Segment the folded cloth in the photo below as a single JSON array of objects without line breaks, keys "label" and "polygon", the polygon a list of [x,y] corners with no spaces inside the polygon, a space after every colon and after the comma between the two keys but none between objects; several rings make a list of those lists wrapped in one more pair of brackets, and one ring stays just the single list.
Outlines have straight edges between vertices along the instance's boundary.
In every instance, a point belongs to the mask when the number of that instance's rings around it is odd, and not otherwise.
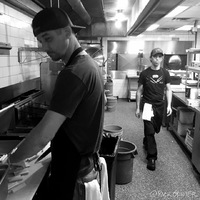
[{"label": "folded cloth", "polygon": [[84,183],[85,187],[85,200],[102,200],[100,189],[100,186],[97,180],[97,179],[94,180],[87,183]]},{"label": "folded cloth", "polygon": [[101,182],[101,190],[102,200],[110,200],[108,185],[108,178],[107,169],[107,165],[105,159],[102,157],[98,158],[100,159],[100,164],[101,162],[102,169],[100,173],[101,179],[100,178]]},{"label": "folded cloth", "polygon": [[102,157],[100,157],[99,160],[101,165],[100,178],[100,185],[97,179],[91,181],[86,183],[84,183],[85,187],[85,200],[110,200],[108,186],[108,180],[107,167],[105,159]]}]

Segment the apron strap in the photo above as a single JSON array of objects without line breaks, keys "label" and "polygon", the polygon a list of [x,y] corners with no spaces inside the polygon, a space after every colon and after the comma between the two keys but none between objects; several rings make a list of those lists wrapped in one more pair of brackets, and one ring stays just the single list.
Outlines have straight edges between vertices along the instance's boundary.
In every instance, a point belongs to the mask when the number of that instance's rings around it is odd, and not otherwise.
[{"label": "apron strap", "polygon": [[74,51],[69,59],[67,64],[66,65],[66,66],[70,65],[73,60],[79,53],[83,51],[83,49],[84,48],[80,47],[78,48]]}]

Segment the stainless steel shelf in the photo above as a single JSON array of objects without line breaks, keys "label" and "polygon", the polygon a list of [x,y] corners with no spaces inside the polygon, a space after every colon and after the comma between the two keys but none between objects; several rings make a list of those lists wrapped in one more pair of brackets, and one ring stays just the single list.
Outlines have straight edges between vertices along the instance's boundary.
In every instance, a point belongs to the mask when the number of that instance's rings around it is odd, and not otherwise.
[{"label": "stainless steel shelf", "polygon": [[200,73],[200,67],[196,67],[188,66],[188,70],[196,73]]}]

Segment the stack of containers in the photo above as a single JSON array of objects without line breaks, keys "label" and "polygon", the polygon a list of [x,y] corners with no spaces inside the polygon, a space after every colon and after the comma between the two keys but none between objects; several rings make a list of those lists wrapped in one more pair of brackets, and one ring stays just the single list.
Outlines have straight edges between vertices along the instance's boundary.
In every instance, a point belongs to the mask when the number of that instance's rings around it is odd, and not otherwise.
[{"label": "stack of containers", "polygon": [[189,151],[192,152],[193,141],[194,135],[194,128],[190,129],[191,128],[187,129],[187,131],[185,139],[185,143]]},{"label": "stack of containers", "polygon": [[116,109],[117,101],[117,97],[111,96],[113,97],[107,97],[107,110],[112,112],[113,111],[117,110]]},{"label": "stack of containers", "polygon": [[193,128],[195,113],[194,111],[187,107],[179,107],[177,108],[178,124],[177,133],[181,136],[185,137],[187,132],[187,129],[189,129]]},{"label": "stack of containers", "polygon": [[117,101],[117,97],[114,97],[113,94],[113,80],[112,82],[111,77],[108,77],[107,81],[104,86],[106,98],[106,109],[107,111],[111,111],[111,112],[116,110]]}]

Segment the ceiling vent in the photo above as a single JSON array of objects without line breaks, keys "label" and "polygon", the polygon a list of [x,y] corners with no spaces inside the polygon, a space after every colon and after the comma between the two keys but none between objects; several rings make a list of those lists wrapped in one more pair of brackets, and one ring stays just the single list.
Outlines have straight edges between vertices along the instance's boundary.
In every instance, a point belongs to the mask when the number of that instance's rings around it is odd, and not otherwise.
[{"label": "ceiling vent", "polygon": [[3,3],[14,6],[15,7],[21,11],[24,12],[32,17],[33,16],[42,9],[42,8],[30,0],[5,0],[7,1],[3,1]]},{"label": "ceiling vent", "polygon": [[176,7],[182,2],[184,1],[182,0],[150,0],[135,22],[127,33],[128,36],[136,36],[140,34],[145,31],[151,25],[155,23],[162,18]]},{"label": "ceiling vent", "polygon": [[174,18],[171,20],[176,21],[190,21],[192,19],[190,18]]},{"label": "ceiling vent", "polygon": [[156,31],[163,32],[170,32],[176,30],[172,28],[157,28]]}]

